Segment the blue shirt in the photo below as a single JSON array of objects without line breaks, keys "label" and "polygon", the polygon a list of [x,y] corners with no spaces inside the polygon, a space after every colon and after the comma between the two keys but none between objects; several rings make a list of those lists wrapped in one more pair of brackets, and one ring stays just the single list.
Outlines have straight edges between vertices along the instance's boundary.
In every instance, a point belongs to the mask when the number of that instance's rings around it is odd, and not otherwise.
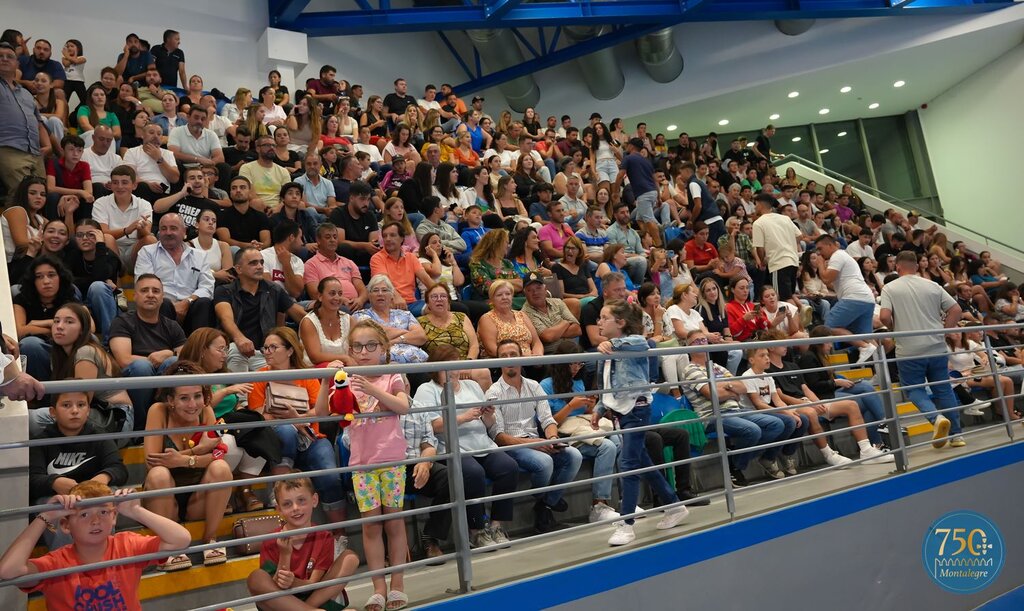
[{"label": "blue shirt", "polygon": [[625,171],[631,185],[634,197],[638,197],[643,194],[653,191],[658,191],[654,179],[654,170],[653,166],[649,160],[636,153],[632,153],[625,156],[622,160],[621,165],[621,169]]},{"label": "blue shirt", "polygon": [[[126,81],[134,76],[145,73],[150,65],[155,63],[154,59],[151,53],[147,51],[140,51],[139,55],[135,57],[129,56],[126,62],[123,76]],[[120,62],[125,53],[118,54],[117,62]],[[163,83],[169,87],[173,84]]]},{"label": "blue shirt", "polygon": [[481,226],[481,227],[474,228],[468,227],[461,232],[461,236],[466,243],[467,247],[467,252],[469,252],[479,243],[483,236],[488,230],[487,228]]},{"label": "blue shirt", "polygon": [[[561,399],[549,398],[548,401],[552,414],[556,413],[564,408],[569,399]],[[549,377],[542,380],[540,383],[542,389],[546,395],[556,394],[553,385],[553,379]],[[585,392],[585,386],[582,380],[574,379],[571,392],[579,394]],[[573,410],[568,416],[584,415],[586,409],[581,407]]]},{"label": "blue shirt", "polygon": [[47,60],[41,67],[36,63],[32,55],[24,55],[19,58],[19,66],[22,73],[22,80],[33,80],[39,72],[46,72],[51,78],[51,80],[66,80],[66,74],[61,64],[53,59]]},{"label": "blue shirt", "polygon": [[16,82],[12,89],[6,80],[0,78],[0,147],[8,147],[35,155],[40,155],[39,128],[41,117],[31,93]]},{"label": "blue shirt", "polygon": [[484,132],[481,126],[479,125],[474,129],[470,129],[467,124],[467,130],[471,136],[471,148],[480,155],[482,153],[483,137]]}]

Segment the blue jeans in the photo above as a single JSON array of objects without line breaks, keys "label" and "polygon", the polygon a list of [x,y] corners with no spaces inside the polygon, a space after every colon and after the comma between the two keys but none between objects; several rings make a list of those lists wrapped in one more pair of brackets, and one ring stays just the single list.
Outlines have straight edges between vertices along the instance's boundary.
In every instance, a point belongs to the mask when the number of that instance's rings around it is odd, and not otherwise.
[{"label": "blue jeans", "polygon": [[871,334],[873,327],[874,303],[847,299],[841,299],[833,305],[825,318],[825,323],[828,327],[845,329],[854,334]]},{"label": "blue jeans", "polygon": [[[948,362],[948,355],[936,355],[907,360],[902,360],[897,363],[901,383],[904,388],[928,382],[946,382],[925,388],[921,387],[905,390],[908,397],[915,405],[921,413],[925,414],[929,421],[934,425],[936,418],[936,402],[941,409],[957,407],[959,403],[949,383]],[[941,414],[951,421],[950,433],[955,436],[962,432],[958,409]]]},{"label": "blue jeans", "polygon": [[[318,438],[306,449],[301,452],[298,448],[298,432],[292,424],[272,426],[280,441],[282,460],[280,464],[306,471],[336,468],[338,464],[334,448],[327,438]],[[339,509],[344,506],[344,494],[340,476],[336,473],[312,477],[312,481],[325,511]]]},{"label": "blue jeans", "polygon": [[[135,418],[133,430],[140,431],[145,429],[148,412],[148,408],[152,405],[155,388],[132,389],[127,391],[133,406]],[[124,377],[144,377],[161,375],[173,364],[178,360],[178,356],[170,356],[156,369],[147,358],[133,361],[121,371]]]},{"label": "blue jeans", "polygon": [[[793,419],[786,416],[771,414],[764,414],[773,416],[782,422],[783,428],[782,432],[773,440],[764,439],[763,435],[759,443],[769,443],[772,441],[779,441],[787,439],[793,439],[797,437],[796,433],[797,427],[796,423]],[[788,444],[785,446],[774,446],[763,451],[762,458],[769,460],[775,460],[783,450],[783,449],[795,444]],[[803,420],[800,424],[803,425]]]},{"label": "blue jeans", "polygon": [[117,303],[112,288],[103,281],[94,281],[89,287],[85,299],[86,304],[95,319],[97,333],[99,334],[105,344],[109,339],[109,329],[112,322],[118,313]]},{"label": "blue jeans", "polygon": [[26,336],[19,341],[19,352],[27,357],[26,373],[38,380],[44,381],[51,379],[51,363],[50,358],[52,347],[48,340],[38,336]]},{"label": "blue jeans", "polygon": [[[516,462],[521,470],[531,474],[531,487],[536,488],[551,485],[564,484],[574,480],[582,462],[582,455],[576,448],[569,446],[551,455],[532,448],[515,448],[507,452]],[[550,507],[558,503],[564,495],[564,490],[555,490],[537,496],[537,499]]]},{"label": "blue jeans", "polygon": [[[634,514],[639,496],[640,477],[646,480],[653,493],[669,505],[680,500],[659,469],[639,474],[624,475],[621,480],[622,498],[621,515]],[[654,466],[645,448],[645,434],[640,432],[622,434],[622,451],[619,457],[619,470],[623,473],[637,469]],[[636,406],[627,414],[619,416],[618,423],[622,431],[648,425],[651,411],[649,406]],[[627,519],[625,523],[632,524],[634,519]]]},{"label": "blue jeans", "polygon": [[[865,423],[879,422],[885,419],[884,409],[880,396],[874,393],[875,389],[869,384],[859,380],[854,386],[848,389],[836,389],[835,398],[840,399],[850,399],[855,401],[859,407]],[[873,446],[882,442],[881,436],[878,432],[878,425],[866,427],[867,437]]]},{"label": "blue jeans", "polygon": [[793,432],[789,435],[788,439],[793,439],[794,443],[787,444],[781,447],[781,453],[786,456],[793,456],[801,444],[799,439],[805,435],[809,427],[809,418],[805,415],[799,413],[800,425],[796,427],[796,423],[789,417],[782,417],[794,426]]},{"label": "blue jeans", "polygon": [[[593,477],[596,477],[613,474],[621,441],[619,436],[605,437],[598,446],[585,443],[577,447],[582,457],[594,461]],[[595,500],[609,501],[612,497],[612,478],[592,483],[592,495]]]},{"label": "blue jeans", "polygon": [[[735,410],[722,414],[723,431],[728,436],[728,440],[733,449],[741,449],[765,443],[769,443],[780,439],[786,429],[786,425],[781,418],[772,414],[757,413],[752,410]],[[743,453],[734,455],[730,458],[732,469],[743,471],[754,457],[755,453]],[[714,431],[714,423],[708,423],[707,431]]]}]

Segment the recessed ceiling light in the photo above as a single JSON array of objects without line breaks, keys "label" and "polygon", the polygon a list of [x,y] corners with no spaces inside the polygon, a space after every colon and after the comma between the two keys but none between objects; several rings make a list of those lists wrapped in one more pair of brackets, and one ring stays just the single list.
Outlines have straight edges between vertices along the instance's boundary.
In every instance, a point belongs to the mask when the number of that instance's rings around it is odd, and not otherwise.
[{"label": "recessed ceiling light", "polygon": [[843,137],[847,135],[847,133],[846,131],[842,131],[837,134],[838,137]]},{"label": "recessed ceiling light", "polygon": [[819,150],[819,154],[825,154],[829,152],[829,149],[827,148]]},{"label": "recessed ceiling light", "polygon": [[829,113],[830,111],[831,110],[827,108],[823,108],[819,110],[819,115],[825,115]]},{"label": "recessed ceiling light", "polygon": [[780,118],[780,115],[777,113],[775,113],[769,116],[769,120],[776,120]]},{"label": "recessed ceiling light", "polygon": [[840,90],[841,93],[849,93],[852,89],[852,87],[847,85],[848,86],[843,86]]},{"label": "recessed ceiling light", "polygon": [[873,103],[872,103],[867,107],[871,110],[877,109],[880,106],[879,103],[875,102]]},{"label": "recessed ceiling light", "polygon": [[673,124],[672,125],[668,125],[667,128],[668,131],[675,131],[678,127],[677,125]]},{"label": "recessed ceiling light", "polygon": [[793,91],[788,94],[789,99],[790,98],[795,98],[799,96],[799,92],[797,91]]},{"label": "recessed ceiling light", "polygon": [[792,138],[792,142],[800,142],[802,138],[798,136]]},{"label": "recessed ceiling light", "polygon": [[718,125],[723,126],[725,126],[729,124],[729,120],[727,119],[723,119],[718,122]]},{"label": "recessed ceiling light", "polygon": [[902,80],[898,80],[893,83],[893,87],[898,88],[903,87],[906,83]]}]

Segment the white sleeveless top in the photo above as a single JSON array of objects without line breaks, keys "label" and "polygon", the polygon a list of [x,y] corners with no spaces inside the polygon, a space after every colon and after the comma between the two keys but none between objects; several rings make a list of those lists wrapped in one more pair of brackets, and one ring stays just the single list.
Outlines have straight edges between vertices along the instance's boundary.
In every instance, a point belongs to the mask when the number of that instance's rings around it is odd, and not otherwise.
[{"label": "white sleeveless top", "polygon": [[[0,230],[3,236],[6,260],[9,263],[12,259],[16,249],[15,243],[11,235],[8,221],[5,214],[0,217]],[[39,237],[41,230],[28,225],[27,228],[28,238]],[[44,225],[48,220],[41,215],[36,214],[36,220],[40,225]]]},{"label": "white sleeveless top", "polygon": [[347,354],[349,350],[348,341],[348,337],[351,323],[350,316],[343,312],[339,312],[340,326],[340,335],[339,339],[333,340],[326,337],[320,320],[316,312],[311,311],[304,317],[310,320],[317,332],[321,344],[321,348],[324,352],[339,353]]},{"label": "white sleeveless top", "polygon": [[198,237],[188,242],[190,246],[201,252],[209,264],[211,272],[222,271],[222,256],[219,244],[220,242],[215,238],[209,249],[204,249],[200,246]]}]

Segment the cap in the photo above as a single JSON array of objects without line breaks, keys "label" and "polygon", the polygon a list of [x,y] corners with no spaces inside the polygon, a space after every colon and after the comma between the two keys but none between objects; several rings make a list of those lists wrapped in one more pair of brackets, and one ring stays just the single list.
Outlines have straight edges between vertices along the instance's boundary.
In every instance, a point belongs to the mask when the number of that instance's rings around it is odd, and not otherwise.
[{"label": "cap", "polygon": [[474,103],[478,101],[482,102],[485,101],[485,97],[481,96],[474,96],[471,101],[471,103]]},{"label": "cap", "polygon": [[534,283],[544,284],[544,280],[539,274],[535,272],[530,272],[524,279],[524,287]]},{"label": "cap", "polygon": [[17,51],[14,47],[13,45],[8,42],[4,41],[3,41],[1,42],[0,43],[0,48],[2,48],[10,50],[15,52]]},{"label": "cap", "polygon": [[404,162],[405,161],[406,161],[404,157],[401,155],[395,155],[392,159],[392,165],[400,161]]}]

